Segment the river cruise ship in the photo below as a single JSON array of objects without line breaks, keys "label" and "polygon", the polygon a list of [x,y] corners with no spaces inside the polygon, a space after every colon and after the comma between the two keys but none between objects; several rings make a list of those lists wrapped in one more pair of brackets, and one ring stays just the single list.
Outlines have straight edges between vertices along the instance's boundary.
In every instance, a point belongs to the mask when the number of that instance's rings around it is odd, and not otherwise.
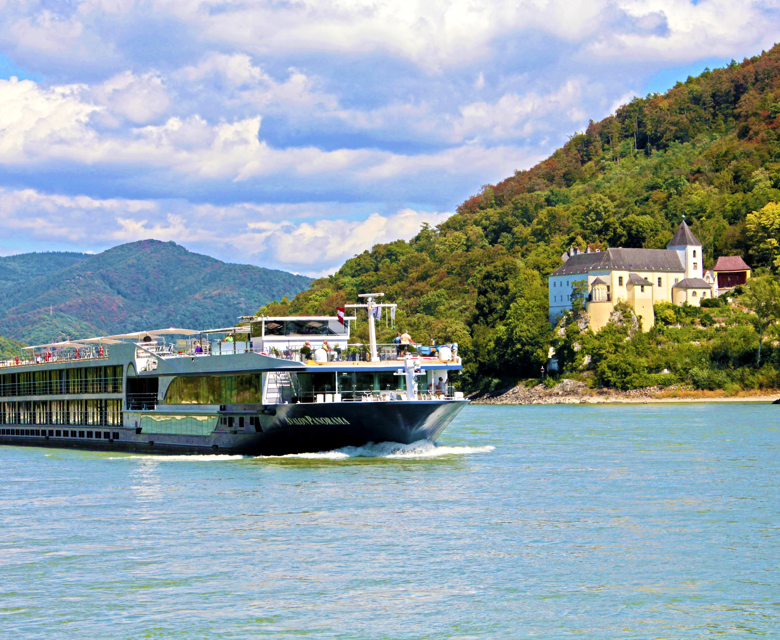
[{"label": "river cruise ship", "polygon": [[456,345],[403,350],[399,345],[376,345],[374,321],[377,308],[394,307],[376,301],[382,294],[368,294],[359,306],[368,310],[370,345],[349,345],[352,317],[251,317],[234,327],[207,330],[161,329],[27,347],[23,355],[0,363],[0,444],[62,447],[154,453],[177,453],[269,455],[322,451],[374,442],[392,441],[406,444],[425,439],[434,441],[468,401],[450,385],[451,376],[462,368]]}]

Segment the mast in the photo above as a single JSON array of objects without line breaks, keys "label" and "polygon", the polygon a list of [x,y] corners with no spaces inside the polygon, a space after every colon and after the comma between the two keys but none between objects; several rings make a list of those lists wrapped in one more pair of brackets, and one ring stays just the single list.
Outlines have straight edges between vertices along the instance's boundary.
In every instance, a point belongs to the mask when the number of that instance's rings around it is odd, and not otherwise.
[{"label": "mast", "polygon": [[376,335],[374,310],[378,307],[381,308],[389,308],[398,306],[394,303],[388,304],[382,304],[375,302],[375,298],[382,297],[386,294],[383,293],[371,293],[367,294],[359,294],[358,297],[367,299],[365,304],[346,304],[344,308],[367,308],[368,312],[369,334],[370,362],[380,362],[377,350]]}]

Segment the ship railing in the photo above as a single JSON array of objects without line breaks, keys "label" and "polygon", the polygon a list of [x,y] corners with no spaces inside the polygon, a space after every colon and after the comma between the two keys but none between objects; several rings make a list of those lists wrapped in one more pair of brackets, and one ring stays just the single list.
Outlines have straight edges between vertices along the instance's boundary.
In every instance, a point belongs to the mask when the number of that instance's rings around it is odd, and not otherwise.
[{"label": "ship railing", "polygon": [[[275,346],[263,349],[258,347],[252,348],[248,342],[221,342],[202,346],[199,351],[193,348],[175,351],[171,350],[155,352],[162,357],[194,357],[215,355],[237,355],[252,353],[274,357],[280,359],[305,363],[317,359],[315,352],[322,348],[317,345],[312,348],[292,346],[284,347]],[[422,360],[432,362],[439,361],[437,347],[410,346],[406,351],[402,351],[396,344],[377,344],[377,354],[381,362],[401,361],[407,353]],[[324,350],[326,362],[370,362],[370,350],[368,345],[358,343],[349,345],[344,349],[335,346]],[[460,357],[453,353],[451,362],[460,363]]]},{"label": "ship railing", "polygon": [[7,358],[0,361],[0,368],[27,366],[32,366],[44,364],[59,363],[75,361],[98,360],[106,359],[110,356],[108,347],[103,347],[101,352],[100,348],[87,347],[83,349],[71,349],[57,353],[51,352],[38,353],[33,357],[26,354],[22,357]]},{"label": "ship railing", "polygon": [[127,405],[127,410],[151,410],[155,409],[158,403],[158,397],[157,393],[128,393],[126,397]]},{"label": "ship railing", "polygon": [[[398,389],[388,390],[367,390],[363,391],[351,390],[343,390],[339,392],[325,391],[306,392],[294,397],[292,402],[303,403],[375,402],[407,401],[407,390]],[[429,401],[436,400],[463,400],[463,393],[456,391],[451,385],[444,393],[426,393],[418,392],[417,399]]]},{"label": "ship railing", "polygon": [[90,411],[84,410],[78,411],[74,410],[64,411],[45,410],[25,411],[7,411],[0,420],[0,424],[17,425],[37,425],[69,428],[78,427],[116,427],[122,425],[122,413],[118,411]]}]

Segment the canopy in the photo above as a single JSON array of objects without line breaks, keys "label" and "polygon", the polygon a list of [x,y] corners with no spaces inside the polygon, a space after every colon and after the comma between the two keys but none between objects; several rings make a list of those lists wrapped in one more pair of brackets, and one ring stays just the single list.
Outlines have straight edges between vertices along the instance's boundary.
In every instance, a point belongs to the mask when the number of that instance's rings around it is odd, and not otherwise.
[{"label": "canopy", "polygon": [[120,344],[122,341],[111,338],[105,337],[94,337],[96,338],[91,338],[80,341],[86,343],[93,343],[114,344]]},{"label": "canopy", "polygon": [[235,326],[226,328],[204,330],[195,332],[201,334],[228,333],[249,333],[251,329],[247,326]]},{"label": "canopy", "polygon": [[82,348],[88,346],[81,342],[64,341],[60,342],[38,345],[23,347],[23,349],[50,348],[48,347],[67,348],[71,347],[76,348]]},{"label": "canopy", "polygon": [[195,335],[201,333],[200,331],[188,329],[178,328],[172,328],[155,330],[147,332],[150,335]]},{"label": "canopy", "polygon": [[112,339],[133,339],[142,338],[150,333],[146,331],[140,331],[138,332],[134,332],[109,336],[105,337]]}]

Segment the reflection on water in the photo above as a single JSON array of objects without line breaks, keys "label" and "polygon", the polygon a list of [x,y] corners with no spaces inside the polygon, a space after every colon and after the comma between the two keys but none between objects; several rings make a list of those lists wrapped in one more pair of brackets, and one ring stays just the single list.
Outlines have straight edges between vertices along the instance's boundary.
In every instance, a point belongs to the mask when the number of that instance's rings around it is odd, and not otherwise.
[{"label": "reflection on water", "polygon": [[3,638],[193,638],[322,637],[345,638],[690,638],[772,636],[778,626],[780,473],[775,408],[761,405],[640,406],[636,407],[467,407],[435,446],[427,442],[402,445],[383,443],[329,452],[280,457],[123,455],[8,447],[0,448],[4,478],[0,504],[0,592]]}]

